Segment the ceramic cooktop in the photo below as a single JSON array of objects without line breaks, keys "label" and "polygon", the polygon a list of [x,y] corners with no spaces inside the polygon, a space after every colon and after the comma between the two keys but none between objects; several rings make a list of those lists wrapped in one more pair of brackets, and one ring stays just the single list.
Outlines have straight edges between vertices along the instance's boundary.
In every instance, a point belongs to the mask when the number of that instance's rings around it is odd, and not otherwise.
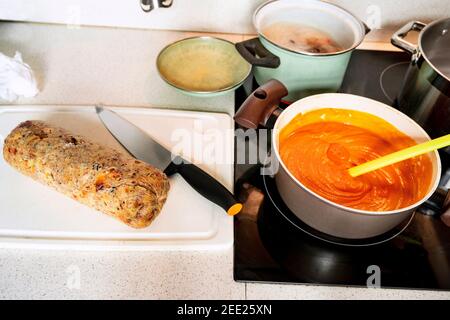
[{"label": "ceramic cooktop", "polygon": [[[395,229],[376,238],[356,241],[347,241],[326,236],[302,223],[284,204],[271,177],[260,175],[260,164],[236,164],[235,169],[235,190],[237,195],[245,204],[243,212],[235,217],[234,276],[236,281],[283,283],[301,283],[327,285],[358,286],[379,286],[387,288],[432,289],[450,290],[450,229],[437,218],[418,213]],[[356,50],[353,55],[341,91],[364,96],[395,106],[395,99],[410,60],[407,54],[395,52],[369,51]],[[257,85],[251,79],[245,86],[240,88],[236,94],[236,109]],[[443,163],[444,169],[448,167],[445,157]]]}]

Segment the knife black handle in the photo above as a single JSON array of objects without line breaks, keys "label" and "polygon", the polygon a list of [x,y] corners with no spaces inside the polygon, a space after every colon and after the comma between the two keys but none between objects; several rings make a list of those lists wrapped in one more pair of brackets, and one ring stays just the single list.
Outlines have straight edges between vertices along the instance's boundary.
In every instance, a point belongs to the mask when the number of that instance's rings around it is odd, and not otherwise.
[{"label": "knife black handle", "polygon": [[168,177],[178,172],[196,191],[209,200],[223,208],[228,214],[233,216],[240,212],[242,208],[242,204],[237,201],[232,193],[213,177],[195,165],[188,162],[183,159],[177,158],[168,166],[164,172]]}]

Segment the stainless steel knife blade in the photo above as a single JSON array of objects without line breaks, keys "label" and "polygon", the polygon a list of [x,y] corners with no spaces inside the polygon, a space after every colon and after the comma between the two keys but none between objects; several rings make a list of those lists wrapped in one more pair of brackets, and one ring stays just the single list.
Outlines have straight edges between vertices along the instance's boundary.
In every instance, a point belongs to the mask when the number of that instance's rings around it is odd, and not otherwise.
[{"label": "stainless steel knife blade", "polygon": [[96,112],[103,123],[108,130],[123,147],[133,156],[138,159],[154,166],[163,171],[168,167],[172,160],[172,155],[170,151],[165,148],[144,132],[139,128],[130,122],[109,109],[105,109],[101,106],[96,106]]},{"label": "stainless steel knife blade", "polygon": [[243,205],[237,201],[231,192],[213,177],[195,165],[184,160],[179,156],[173,157],[170,151],[165,148],[139,128],[114,112],[100,106],[96,106],[96,112],[105,126],[120,144],[134,157],[158,168],[164,172],[167,176],[177,173],[181,175],[199,194],[221,207],[230,215],[235,215],[241,211]]}]

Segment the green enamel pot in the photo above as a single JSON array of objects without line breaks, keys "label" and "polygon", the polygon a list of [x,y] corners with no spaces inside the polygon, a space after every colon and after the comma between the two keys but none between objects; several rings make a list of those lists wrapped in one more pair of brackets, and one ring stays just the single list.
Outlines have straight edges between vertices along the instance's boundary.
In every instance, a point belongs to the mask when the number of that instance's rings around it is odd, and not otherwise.
[{"label": "green enamel pot", "polygon": [[[253,65],[253,73],[258,84],[262,85],[271,79],[275,79],[283,83],[288,90],[288,96],[285,98],[289,103],[314,94],[337,92],[341,85],[353,50],[362,42],[369,30],[364,23],[347,11],[335,5],[326,2],[315,0],[271,0],[258,7],[253,16],[253,24],[259,35],[258,37],[236,44],[236,48],[245,59]],[[274,23],[294,23],[318,29],[330,35],[343,49],[336,52],[327,53],[300,51],[294,51],[275,42],[264,35],[263,30]]]}]

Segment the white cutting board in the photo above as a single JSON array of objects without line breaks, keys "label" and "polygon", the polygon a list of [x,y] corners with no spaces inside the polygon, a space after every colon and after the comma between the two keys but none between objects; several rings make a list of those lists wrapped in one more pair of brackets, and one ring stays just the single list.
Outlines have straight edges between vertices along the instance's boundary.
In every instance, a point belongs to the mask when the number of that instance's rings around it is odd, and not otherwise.
[{"label": "white cutting board", "polygon": [[[149,227],[142,229],[134,229],[113,218],[79,203],[21,174],[7,164],[0,155],[0,246],[11,246],[48,248],[103,249],[196,249],[219,249],[231,246],[233,239],[233,220],[218,206],[205,199],[194,190],[177,174],[170,178],[171,188],[166,202],[160,214]],[[232,133],[233,123],[231,117],[225,114],[142,108],[111,108],[115,111],[145,131],[165,147],[184,154],[187,158],[209,173],[231,190],[233,183],[233,137]],[[110,134],[97,117],[94,106],[2,106],[0,110],[0,149],[3,150],[3,142],[9,132],[21,122],[27,120],[44,120],[90,138],[92,140],[125,151]]]}]

